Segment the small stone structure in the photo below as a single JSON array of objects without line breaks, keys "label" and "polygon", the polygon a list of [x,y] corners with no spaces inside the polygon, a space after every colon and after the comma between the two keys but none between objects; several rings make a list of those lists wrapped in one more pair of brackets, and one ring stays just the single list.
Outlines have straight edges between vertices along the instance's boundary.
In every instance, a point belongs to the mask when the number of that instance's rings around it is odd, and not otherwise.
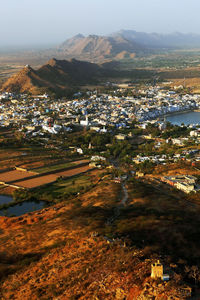
[{"label": "small stone structure", "polygon": [[159,260],[155,263],[151,264],[151,278],[156,279],[160,279],[164,281],[168,281],[170,279],[169,274],[164,274],[164,268],[162,264],[161,264]]},{"label": "small stone structure", "polygon": [[155,263],[151,264],[151,278],[158,279],[159,277],[162,281],[163,279],[163,266],[158,259],[157,263]]}]

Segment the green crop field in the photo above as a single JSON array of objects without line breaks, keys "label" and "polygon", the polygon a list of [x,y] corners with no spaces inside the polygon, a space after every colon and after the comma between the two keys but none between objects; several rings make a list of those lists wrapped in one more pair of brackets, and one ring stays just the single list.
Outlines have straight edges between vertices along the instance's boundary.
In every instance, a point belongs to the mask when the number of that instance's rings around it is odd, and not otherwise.
[{"label": "green crop field", "polygon": [[54,165],[47,166],[33,170],[36,172],[40,173],[44,173],[58,170],[70,167],[76,166],[76,164],[72,162],[66,162],[66,163]]},{"label": "green crop field", "polygon": [[59,180],[51,185],[39,188],[40,189],[35,190],[34,195],[36,198],[42,200],[46,198],[54,200],[57,199],[65,198],[65,199],[70,196],[75,195],[80,192],[84,191],[88,188],[93,185],[93,183],[91,179],[91,176],[87,175],[83,174],[85,175],[78,175],[68,179],[64,180]]}]

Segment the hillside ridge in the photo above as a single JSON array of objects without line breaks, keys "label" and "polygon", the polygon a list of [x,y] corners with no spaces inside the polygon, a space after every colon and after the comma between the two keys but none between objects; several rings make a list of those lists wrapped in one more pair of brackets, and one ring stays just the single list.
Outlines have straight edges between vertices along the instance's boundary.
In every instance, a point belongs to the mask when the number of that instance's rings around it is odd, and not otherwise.
[{"label": "hillside ridge", "polygon": [[26,66],[16,74],[9,78],[2,86],[2,91],[21,93],[25,93],[29,92],[33,94],[37,94],[40,92],[49,91],[57,93],[62,92],[67,92],[71,91],[74,87],[89,83],[96,83],[99,77],[102,77],[106,70],[103,66],[95,64],[89,62],[79,61],[75,59],[68,60],[58,60],[52,57],[47,63],[42,66],[37,70],[35,70],[29,66]]}]

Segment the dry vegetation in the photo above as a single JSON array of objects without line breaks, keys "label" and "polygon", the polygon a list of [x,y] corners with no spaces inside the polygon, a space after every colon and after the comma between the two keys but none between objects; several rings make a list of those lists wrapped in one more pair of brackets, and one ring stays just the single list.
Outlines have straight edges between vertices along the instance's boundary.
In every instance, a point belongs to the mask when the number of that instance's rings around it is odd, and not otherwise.
[{"label": "dry vegetation", "polygon": [[[166,247],[167,227],[172,228],[173,218],[173,210],[177,208],[177,204],[171,199],[159,196],[146,185],[142,187],[141,182],[129,182],[129,203],[127,207],[121,207],[122,192],[121,185],[104,180],[85,193],[69,199],[64,202],[43,210],[14,218],[0,217],[0,233],[1,245],[0,256],[1,260],[0,269],[1,282],[0,289],[0,299],[117,299],[146,299],[147,295],[156,295],[157,299],[168,299],[167,297],[174,296],[182,300],[178,295],[179,287],[183,284],[172,276],[171,281],[166,284],[162,283],[158,285],[150,281],[150,265],[152,260],[156,258],[160,250],[161,231],[164,234],[161,245]],[[120,207],[120,215],[111,223],[106,222],[113,216],[117,207]],[[132,202],[136,196],[143,199],[144,205]],[[173,258],[169,256],[165,258],[166,264],[172,262]],[[99,171],[94,174],[98,183]],[[175,233],[169,241],[178,237]],[[185,209],[182,204],[182,214]],[[177,218],[174,222],[179,222]]]}]

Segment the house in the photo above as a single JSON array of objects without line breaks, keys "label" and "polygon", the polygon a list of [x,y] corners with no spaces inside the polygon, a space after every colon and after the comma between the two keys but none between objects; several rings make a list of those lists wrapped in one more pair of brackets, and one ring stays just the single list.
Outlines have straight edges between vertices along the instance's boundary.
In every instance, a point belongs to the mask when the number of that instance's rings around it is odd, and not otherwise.
[{"label": "house", "polygon": [[189,192],[197,191],[196,183],[197,179],[196,177],[189,175],[179,175],[175,176],[171,176],[167,177],[168,176],[163,177],[162,180],[163,181],[170,185],[174,186],[178,189],[186,193],[191,193]]},{"label": "house", "polygon": [[81,126],[88,126],[89,124],[88,116],[87,115],[85,120],[81,120],[80,123]]},{"label": "house", "polygon": [[91,159],[91,161],[106,161],[106,158],[105,158],[101,156],[95,155],[97,156],[92,156]]},{"label": "house", "polygon": [[119,135],[115,135],[115,138],[118,140],[125,140],[126,139],[126,135],[122,134],[117,134]]},{"label": "house", "polygon": [[175,185],[177,188],[178,189],[186,193],[189,193],[195,190],[195,188],[194,184],[183,182],[177,182]]},{"label": "house", "polygon": [[197,137],[199,135],[199,131],[197,130],[194,130],[190,131],[190,136],[193,137]]},{"label": "house", "polygon": [[174,138],[173,140],[172,138],[172,143],[173,145],[184,146],[184,143],[188,141],[188,138]]},{"label": "house", "polygon": [[83,154],[83,150],[80,148],[78,148],[76,149],[77,153],[82,154]]},{"label": "house", "polygon": [[[98,132],[100,132],[100,128],[96,126],[92,126],[91,128],[90,126],[90,130]],[[85,122],[84,120],[83,122]],[[81,120],[81,122],[82,122],[82,121]]]},{"label": "house", "polygon": [[139,177],[144,177],[144,173],[138,171],[137,173],[136,171],[136,176]]}]

